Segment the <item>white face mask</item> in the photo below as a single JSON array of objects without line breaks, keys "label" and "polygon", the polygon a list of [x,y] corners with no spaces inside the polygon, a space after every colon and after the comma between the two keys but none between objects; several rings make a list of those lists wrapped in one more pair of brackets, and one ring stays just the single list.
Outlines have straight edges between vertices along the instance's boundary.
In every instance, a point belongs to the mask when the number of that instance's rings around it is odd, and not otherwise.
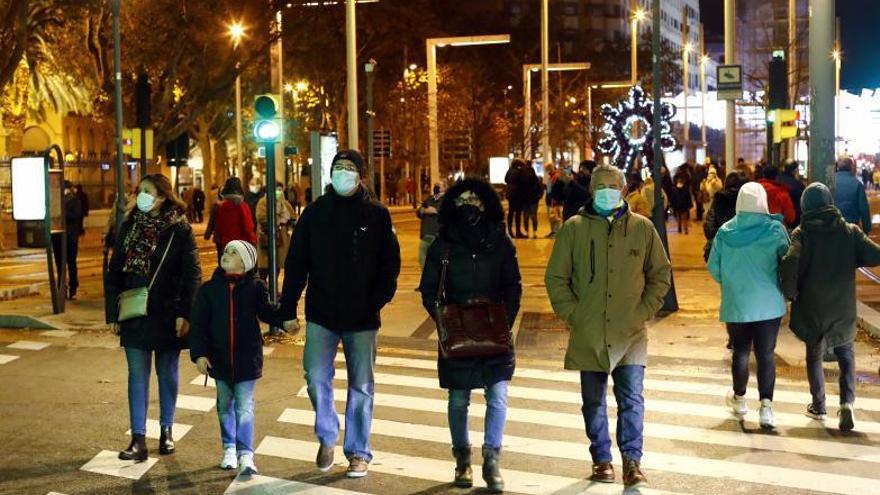
[{"label": "white face mask", "polygon": [[359,176],[357,172],[346,170],[335,170],[332,174],[332,185],[335,191],[342,196],[349,196],[357,186],[357,180]]},{"label": "white face mask", "polygon": [[251,193],[256,194],[260,192],[260,186],[250,186],[249,189]]},{"label": "white face mask", "polygon": [[155,203],[155,198],[148,193],[144,192],[140,192],[137,197],[136,201],[138,209],[142,212],[146,213],[152,210]]}]

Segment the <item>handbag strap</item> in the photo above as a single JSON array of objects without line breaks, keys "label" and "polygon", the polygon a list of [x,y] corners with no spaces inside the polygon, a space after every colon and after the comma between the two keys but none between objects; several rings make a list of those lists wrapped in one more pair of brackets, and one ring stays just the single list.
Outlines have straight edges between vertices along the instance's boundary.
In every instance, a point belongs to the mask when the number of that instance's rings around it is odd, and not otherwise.
[{"label": "handbag strap", "polygon": [[445,300],[445,283],[449,261],[450,247],[448,243],[443,243],[443,252],[441,274],[434,306],[440,307]]},{"label": "handbag strap", "polygon": [[174,238],[175,232],[172,232],[171,236],[167,244],[160,262],[155,271],[148,287],[148,291],[151,289],[156,279],[158,274],[162,267],[167,256],[169,250]]}]

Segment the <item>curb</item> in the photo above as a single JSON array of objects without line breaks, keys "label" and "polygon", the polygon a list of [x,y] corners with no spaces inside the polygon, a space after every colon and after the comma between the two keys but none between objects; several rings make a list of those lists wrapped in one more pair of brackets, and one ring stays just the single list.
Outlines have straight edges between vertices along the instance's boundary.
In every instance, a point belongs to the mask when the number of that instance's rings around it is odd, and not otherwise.
[{"label": "curb", "polygon": [[30,285],[7,288],[0,289],[0,301],[8,301],[12,300],[40,294],[40,284],[30,284]]},{"label": "curb", "polygon": [[0,315],[0,328],[15,329],[35,329],[58,330],[59,328],[39,319],[24,315]]},{"label": "curb", "polygon": [[864,303],[858,300],[857,305],[857,328],[862,329],[874,337],[880,339],[880,313]]}]

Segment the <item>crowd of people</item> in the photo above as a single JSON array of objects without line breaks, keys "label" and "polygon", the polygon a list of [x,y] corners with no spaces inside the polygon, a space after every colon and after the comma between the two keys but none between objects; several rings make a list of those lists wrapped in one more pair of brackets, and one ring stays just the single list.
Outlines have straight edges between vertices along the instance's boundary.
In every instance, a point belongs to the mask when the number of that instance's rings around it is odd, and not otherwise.
[{"label": "crowd of people", "polygon": [[[129,371],[129,410],[132,437],[120,460],[147,460],[146,427],[151,362],[155,359],[160,401],[160,455],[174,453],[173,431],[180,351],[188,347],[197,371],[216,380],[222,453],[220,467],[249,475],[259,472],[254,460],[254,389],[263,372],[261,321],[294,332],[300,330],[299,309],[304,292],[305,340],[303,363],[308,394],[315,412],[316,468],[330,471],[341,430],[333,399],[336,353],[342,344],[348,385],[343,444],[350,479],[366,476],[372,457],[370,435],[374,398],[374,371],[381,309],[394,297],[401,265],[400,248],[388,209],[361,183],[367,169],[358,151],[341,151],[332,162],[331,185],[300,214],[292,234],[274,246],[285,273],[279,306],[270,305],[262,260],[272,247],[261,239],[268,223],[264,196],[252,210],[240,180],[231,177],[220,192],[209,236],[217,244],[218,266],[205,284],[186,204],[176,197],[164,175],[144,177],[114,243],[105,281],[106,318],[124,348]],[[648,481],[641,469],[645,402],[643,388],[647,355],[647,322],[657,314],[671,285],[671,263],[651,219],[655,183],[586,161],[574,175],[548,167],[544,184],[525,160],[515,160],[509,173],[508,212],[495,188],[481,179],[462,179],[449,186],[438,184],[416,212],[422,220],[419,255],[422,271],[418,289],[426,312],[438,323],[438,386],[448,390],[448,424],[455,467],[451,477],[455,487],[473,486],[472,449],[468,421],[471,390],[484,389],[486,408],[482,447],[482,477],[491,493],[504,491],[501,460],[509,383],[515,374],[515,349],[509,335],[520,306],[522,286],[514,238],[526,238],[541,198],[558,218],[551,219],[553,246],[544,277],[551,308],[571,329],[563,367],[580,373],[582,410],[590,446],[592,482],[615,482],[605,395],[610,375],[617,406],[617,446],[623,459],[623,485],[633,488]],[[854,399],[855,267],[880,265],[880,247],[865,235],[870,226],[848,223],[849,218],[864,221],[864,189],[847,182],[855,167],[850,159],[839,161],[836,194],[820,183],[804,187],[791,163],[780,173],[765,166],[757,180],[751,169],[706,166],[704,170],[664,172],[661,196],[686,234],[685,205],[703,206],[708,271],[723,287],[719,317],[727,326],[732,352],[732,387],[726,399],[734,415],[745,415],[751,349],[758,363],[759,425],[773,429],[774,350],[787,299],[792,301],[791,329],[805,344],[812,401],[804,413],[820,421],[827,415],[821,357],[831,348],[840,365],[840,430],[855,428]],[[293,206],[283,205],[274,219],[282,229],[297,215]],[[465,329],[448,317],[470,311]],[[274,191],[279,202],[285,195],[280,183]]]}]

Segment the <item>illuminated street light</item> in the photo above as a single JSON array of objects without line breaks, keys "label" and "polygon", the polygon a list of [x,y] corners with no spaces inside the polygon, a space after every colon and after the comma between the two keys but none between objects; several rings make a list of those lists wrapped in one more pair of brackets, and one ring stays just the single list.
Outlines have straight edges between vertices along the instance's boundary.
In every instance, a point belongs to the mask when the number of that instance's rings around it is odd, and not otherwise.
[{"label": "illuminated street light", "polygon": [[[542,64],[523,64],[523,85],[524,107],[524,132],[523,155],[525,157],[531,156],[531,143],[530,139],[531,117],[531,80],[530,73],[537,73],[540,69]],[[548,72],[590,70],[590,63],[557,63],[548,65]],[[546,128],[543,132],[549,132]]]},{"label": "illuminated street light", "polygon": [[489,45],[510,43],[510,35],[486,35],[443,38],[426,38],[428,85],[428,118],[430,173],[430,185],[438,183],[440,178],[439,156],[437,81],[436,48],[449,45],[455,47]]},{"label": "illuminated street light", "polygon": [[637,8],[634,0],[632,1],[631,35],[631,85],[636,85],[638,80],[637,75],[638,42],[637,40],[639,32],[638,29],[638,24],[646,19],[646,12],[640,8]]},{"label": "illuminated street light", "polygon": [[245,33],[245,28],[240,22],[236,21],[229,26],[228,33],[232,40],[236,49]]},{"label": "illuminated street light", "polygon": [[295,90],[298,92],[303,92],[307,91],[309,86],[308,82],[303,80],[296,83]]},{"label": "illuminated street light", "polygon": [[294,86],[290,83],[285,83],[284,86],[284,91],[289,93],[294,91]]}]

